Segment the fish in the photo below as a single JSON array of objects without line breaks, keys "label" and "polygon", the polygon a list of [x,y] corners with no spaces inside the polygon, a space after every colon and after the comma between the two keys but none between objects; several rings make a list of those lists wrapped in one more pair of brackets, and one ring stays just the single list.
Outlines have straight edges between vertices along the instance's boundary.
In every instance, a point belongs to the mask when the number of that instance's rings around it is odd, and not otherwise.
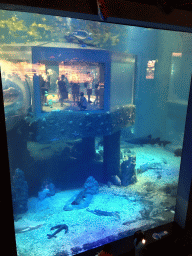
[{"label": "fish", "polygon": [[182,155],[182,148],[179,148],[174,151],[174,156],[179,157],[183,156]]},{"label": "fish", "polygon": [[16,233],[21,233],[26,232],[40,228],[40,227],[45,224],[40,222],[34,221],[32,221],[27,219],[23,220],[24,219],[20,220],[16,222],[14,222],[15,232]]},{"label": "fish", "polygon": [[51,148],[51,146],[46,146],[48,147],[43,147],[39,150],[43,151]]},{"label": "fish", "polygon": [[92,40],[92,38],[88,36],[92,34],[84,30],[78,30],[71,33],[73,34],[70,34],[78,39],[82,40],[89,39],[87,40]]},{"label": "fish", "polygon": [[133,220],[131,221],[127,221],[123,223],[123,225],[127,225],[128,226],[133,223],[137,222],[139,220]]},{"label": "fish", "polygon": [[86,209],[87,211],[99,216],[109,216],[116,217],[120,220],[119,212],[115,211],[116,212],[110,212],[99,210],[91,210],[88,208]]},{"label": "fish", "polygon": [[57,141],[61,139],[57,137],[54,138],[49,140],[51,142]]},{"label": "fish", "polygon": [[68,231],[68,226],[65,224],[60,224],[62,225],[57,225],[51,228],[50,230],[58,229],[52,234],[47,234],[48,238],[49,239],[53,237],[57,237],[55,235],[62,231],[64,228],[65,230],[65,235]]},{"label": "fish", "polygon": [[157,144],[160,146],[163,144],[164,147],[168,144],[172,143],[169,141],[161,141],[159,137],[154,139],[153,140],[152,135],[149,135],[145,137],[136,138],[129,140],[125,140],[127,143],[140,145],[143,146],[144,144],[148,144],[152,145]]},{"label": "fish", "polygon": [[80,136],[80,134],[75,131],[75,132],[71,134],[75,136],[74,137]]},{"label": "fish", "polygon": [[116,175],[112,175],[111,178],[111,180],[114,185],[121,186],[121,182],[120,178]]},{"label": "fish", "polygon": [[92,34],[84,30],[78,30],[71,33],[69,32],[63,37],[65,38],[67,42],[72,43],[77,43],[81,45],[81,47],[91,46],[93,47],[96,45],[89,43],[85,42],[86,39],[86,41],[88,40],[92,40],[94,39],[89,36]]}]

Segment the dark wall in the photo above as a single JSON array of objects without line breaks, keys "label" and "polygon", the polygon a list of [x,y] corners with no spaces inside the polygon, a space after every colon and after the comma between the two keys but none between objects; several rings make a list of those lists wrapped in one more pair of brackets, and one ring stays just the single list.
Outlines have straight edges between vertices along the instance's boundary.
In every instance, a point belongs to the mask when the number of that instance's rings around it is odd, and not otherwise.
[{"label": "dark wall", "polygon": [[[141,2],[149,3],[147,0],[139,1],[140,3],[127,1],[128,0],[106,0],[104,1],[110,17],[115,17],[150,22],[154,22],[168,24],[183,26],[192,27],[192,16],[190,11],[190,4],[186,5],[182,4],[182,1],[177,2],[177,6],[175,3],[172,10],[168,15],[162,8],[156,3],[161,1],[154,1],[152,5],[142,3]],[[0,0],[0,3],[9,4],[28,6],[46,8],[75,12],[93,14],[97,15],[97,7],[96,0],[75,0],[71,1],[65,0],[59,0],[55,1],[49,0],[43,0],[39,1],[35,0]],[[180,10],[184,8],[186,10]],[[162,2],[167,2],[166,0]]]}]

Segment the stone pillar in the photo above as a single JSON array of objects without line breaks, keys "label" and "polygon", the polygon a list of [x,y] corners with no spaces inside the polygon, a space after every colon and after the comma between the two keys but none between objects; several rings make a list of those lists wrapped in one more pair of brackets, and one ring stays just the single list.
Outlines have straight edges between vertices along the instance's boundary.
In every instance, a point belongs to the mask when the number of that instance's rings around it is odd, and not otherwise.
[{"label": "stone pillar", "polygon": [[94,158],[95,154],[95,137],[85,137],[83,138],[82,139],[82,154],[83,160],[88,161],[92,160]]},{"label": "stone pillar", "polygon": [[113,135],[104,136],[104,182],[106,182],[107,183],[112,175],[118,175],[119,177],[120,171],[120,139],[121,131],[119,131],[112,134]]}]

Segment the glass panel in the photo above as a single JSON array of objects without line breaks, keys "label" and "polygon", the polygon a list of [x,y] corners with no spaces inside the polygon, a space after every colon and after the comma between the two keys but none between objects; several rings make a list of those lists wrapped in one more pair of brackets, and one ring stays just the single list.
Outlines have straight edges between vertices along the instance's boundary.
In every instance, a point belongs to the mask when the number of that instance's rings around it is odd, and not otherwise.
[{"label": "glass panel", "polygon": [[[183,141],[185,124],[185,119],[187,111],[188,99],[191,77],[192,59],[190,54],[173,52],[171,60],[171,71],[169,91],[168,98],[168,108],[167,127],[169,131],[169,140],[171,140],[175,148],[176,152],[181,154],[181,150]],[[180,151],[176,150],[180,147]]]},{"label": "glass panel", "polygon": [[111,95],[110,98],[110,103],[111,111],[112,111],[118,108],[129,104],[133,104],[134,93],[134,89],[135,67],[135,56],[126,54],[125,53],[122,57],[119,53],[116,57],[114,53],[112,60],[113,60],[111,64],[111,82],[110,91]]},{"label": "glass panel", "polygon": [[191,54],[192,36],[188,33],[168,31],[86,20],[24,12],[6,11],[0,10],[0,64],[1,68],[12,193],[16,240],[18,255],[75,255],[99,246],[131,235],[135,230],[152,228],[172,221],[174,216],[186,113],[191,73]]},{"label": "glass panel", "polygon": [[[55,110],[90,110],[96,110],[103,109],[104,105],[101,99],[102,95],[101,91],[102,86],[104,86],[104,64],[100,63],[74,62],[72,63],[63,61],[56,63],[54,65],[49,62],[46,63],[47,72],[45,72],[39,76],[39,80],[41,91],[41,103],[43,112],[49,112]],[[79,105],[80,101],[84,99],[84,96],[86,100],[82,106]]]}]

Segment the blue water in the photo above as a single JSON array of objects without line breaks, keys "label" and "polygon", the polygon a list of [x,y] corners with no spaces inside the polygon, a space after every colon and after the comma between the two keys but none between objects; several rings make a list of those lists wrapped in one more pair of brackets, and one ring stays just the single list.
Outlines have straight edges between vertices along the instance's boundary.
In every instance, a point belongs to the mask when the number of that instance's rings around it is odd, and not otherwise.
[{"label": "blue water", "polygon": [[[192,41],[190,34],[187,38],[180,32],[166,31],[59,17],[6,11],[0,11],[2,25],[1,32],[3,36],[0,40],[2,44],[0,56],[2,77],[9,158],[17,248],[18,254],[23,256],[42,255],[52,256],[62,253],[66,255],[74,255],[131,235],[135,230],[152,228],[172,221],[174,217],[182,147],[190,79],[191,56],[188,52]],[[14,49],[9,45],[11,42],[16,44]],[[55,237],[46,236],[55,232]],[[60,75],[65,75],[63,82]],[[32,50],[31,46],[38,46]],[[183,53],[177,55],[173,52]],[[11,27],[14,31],[10,34]],[[29,65],[33,62],[33,68]]]}]

